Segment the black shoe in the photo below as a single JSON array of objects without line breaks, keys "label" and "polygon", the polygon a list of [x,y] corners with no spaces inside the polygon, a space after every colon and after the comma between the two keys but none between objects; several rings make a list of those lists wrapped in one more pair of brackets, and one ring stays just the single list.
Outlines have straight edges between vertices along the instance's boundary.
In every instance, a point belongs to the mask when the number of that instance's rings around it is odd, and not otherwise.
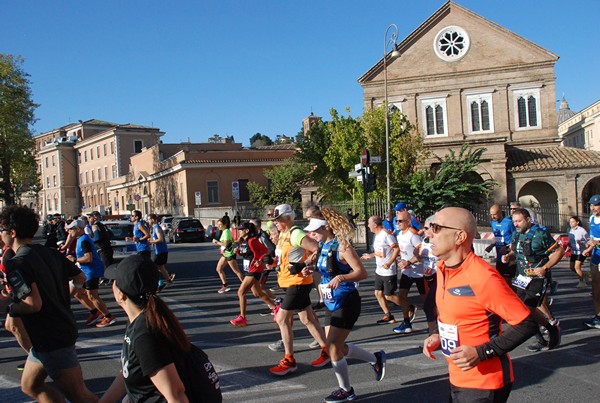
[{"label": "black shoe", "polygon": [[266,309],[260,312],[260,316],[268,316],[272,314],[272,310],[270,308],[266,308]]},{"label": "black shoe", "polygon": [[548,348],[549,349],[553,349],[559,346],[561,341],[561,335],[560,322],[556,321],[555,325],[551,326],[548,330],[549,335]]}]

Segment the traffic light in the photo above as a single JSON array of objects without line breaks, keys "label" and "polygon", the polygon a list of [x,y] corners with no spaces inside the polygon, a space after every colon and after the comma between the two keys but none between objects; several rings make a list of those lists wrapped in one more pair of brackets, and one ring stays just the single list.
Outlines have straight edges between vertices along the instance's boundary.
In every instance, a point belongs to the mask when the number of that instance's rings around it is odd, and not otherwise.
[{"label": "traffic light", "polygon": [[367,193],[369,193],[375,191],[376,187],[376,174],[374,173],[368,173],[367,172],[365,180],[366,179],[365,189]]}]

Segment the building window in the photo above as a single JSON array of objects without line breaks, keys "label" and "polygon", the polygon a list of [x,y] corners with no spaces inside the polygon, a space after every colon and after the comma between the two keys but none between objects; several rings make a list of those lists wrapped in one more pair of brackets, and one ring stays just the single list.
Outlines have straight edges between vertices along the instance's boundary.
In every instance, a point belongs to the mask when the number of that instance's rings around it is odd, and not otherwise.
[{"label": "building window", "polygon": [[104,166],[104,179],[107,180],[108,180],[109,176],[108,175],[108,170],[107,166]]},{"label": "building window", "polygon": [[45,167],[48,168],[49,166],[49,162],[48,157],[45,157]]},{"label": "building window", "polygon": [[207,187],[208,203],[219,203],[219,186],[218,181],[208,181],[207,183]]},{"label": "building window", "polygon": [[81,164],[82,160],[81,152],[79,150],[78,155],[78,163]]},{"label": "building window", "polygon": [[83,175],[84,174],[80,173],[80,184],[83,184]]},{"label": "building window", "polygon": [[94,158],[94,153],[93,149],[88,150],[90,151],[89,156],[90,154],[90,160],[93,160]]},{"label": "building window", "polygon": [[540,91],[538,87],[533,89],[514,91],[515,103],[515,121],[517,130],[532,129],[541,128],[540,99]]},{"label": "building window", "polygon": [[88,173],[86,170],[85,175],[85,182],[86,184],[89,183]]},{"label": "building window", "polygon": [[55,211],[59,211],[59,201],[57,196],[55,196],[54,201],[54,209]]},{"label": "building window", "polygon": [[115,166],[113,163],[112,168],[112,179],[115,179],[117,176],[116,164]]},{"label": "building window", "polygon": [[101,168],[97,168],[97,173],[98,181],[99,181],[103,180],[101,178]]},{"label": "building window", "polygon": [[55,157],[53,154],[51,157],[52,162],[52,166],[56,166]]},{"label": "building window", "polygon": [[442,60],[450,62],[458,61],[466,55],[470,47],[470,39],[465,29],[457,26],[448,26],[439,31],[434,40],[433,44],[436,55]]},{"label": "building window", "polygon": [[437,98],[435,99],[427,99],[422,101],[423,115],[424,116],[423,123],[423,130],[427,137],[438,136],[447,136],[448,131],[447,127],[446,104],[446,98]]},{"label": "building window", "polygon": [[87,150],[85,150],[84,153],[84,162],[87,162]]},{"label": "building window", "polygon": [[56,187],[57,185],[57,180],[56,175],[53,175],[53,186]]},{"label": "building window", "polygon": [[141,140],[134,140],[134,153],[139,153],[142,151],[143,145],[143,141]]},{"label": "building window", "polygon": [[91,182],[94,183],[95,181],[95,172],[92,168],[91,173]]},{"label": "building window", "polygon": [[111,155],[114,155],[115,153],[115,145],[114,141],[111,141],[110,145]]},{"label": "building window", "polygon": [[52,211],[52,207],[51,200],[49,197],[47,200],[47,206],[49,211]]},{"label": "building window", "polygon": [[466,99],[468,107],[469,119],[469,133],[490,133],[494,131],[493,120],[492,94],[477,94],[475,95],[468,95]]},{"label": "building window", "polygon": [[49,188],[50,186],[50,178],[48,175],[46,178],[46,187]]},{"label": "building window", "polygon": [[107,145],[105,144],[103,144],[103,156],[106,157],[107,155]]},{"label": "building window", "polygon": [[240,179],[238,180],[239,186],[239,201],[242,202],[246,202],[250,201],[249,192],[247,185],[249,181],[246,179]]},{"label": "building window", "polygon": [[96,151],[97,158],[100,158],[100,146],[97,146]]}]

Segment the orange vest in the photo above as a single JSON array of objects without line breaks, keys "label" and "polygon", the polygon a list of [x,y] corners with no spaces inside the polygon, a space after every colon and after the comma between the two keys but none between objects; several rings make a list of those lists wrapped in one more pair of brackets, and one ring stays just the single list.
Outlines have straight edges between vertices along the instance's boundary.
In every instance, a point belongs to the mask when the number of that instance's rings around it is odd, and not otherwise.
[{"label": "orange vest", "polygon": [[293,226],[286,232],[281,234],[278,243],[278,247],[281,251],[280,262],[280,268],[278,274],[278,283],[281,288],[287,288],[294,285],[309,285],[313,283],[312,275],[308,276],[304,276],[300,273],[296,274],[291,274],[289,270],[290,260],[290,253],[302,251],[302,257],[296,261],[304,262],[308,256],[307,252],[303,250],[300,246],[293,246],[291,242],[291,238],[293,231],[298,227]]}]

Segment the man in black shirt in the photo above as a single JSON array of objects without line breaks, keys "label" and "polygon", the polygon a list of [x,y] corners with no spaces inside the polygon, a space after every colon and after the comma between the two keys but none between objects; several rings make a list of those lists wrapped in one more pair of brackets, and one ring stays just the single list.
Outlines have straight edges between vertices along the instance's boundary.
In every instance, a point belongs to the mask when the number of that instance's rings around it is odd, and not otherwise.
[{"label": "man in black shirt", "polygon": [[[21,381],[21,388],[26,394],[39,401],[64,401],[61,392],[72,402],[95,402],[99,399],[85,387],[82,372],[75,350],[75,342],[79,333],[70,306],[69,279],[75,287],[80,289],[85,281],[85,275],[72,263],[56,250],[31,243],[38,228],[38,216],[30,209],[23,206],[9,206],[0,211],[0,234],[4,243],[15,251],[15,256],[4,262],[7,274],[7,279],[12,288],[14,302],[7,307],[7,314],[13,317],[21,317],[32,344]],[[48,375],[54,380],[60,391],[46,384],[45,379]]]}]

